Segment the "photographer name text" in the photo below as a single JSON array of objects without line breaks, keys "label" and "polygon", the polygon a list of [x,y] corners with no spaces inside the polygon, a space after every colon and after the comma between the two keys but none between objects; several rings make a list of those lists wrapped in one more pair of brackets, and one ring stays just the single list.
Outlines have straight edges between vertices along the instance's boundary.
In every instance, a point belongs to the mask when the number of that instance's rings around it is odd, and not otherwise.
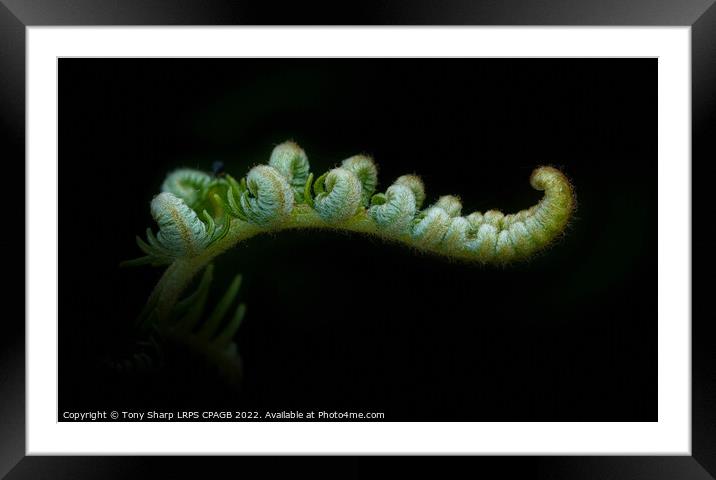
[{"label": "photographer name text", "polygon": [[263,412],[253,411],[171,411],[149,410],[144,411],[104,410],[78,412],[66,411],[61,413],[61,421],[78,421],[82,422],[105,421],[124,421],[131,422],[154,421],[285,421],[298,420],[302,421],[325,420],[347,421],[352,420],[384,420],[386,415],[382,412],[366,412],[310,410],[306,411],[292,410],[267,411]]}]

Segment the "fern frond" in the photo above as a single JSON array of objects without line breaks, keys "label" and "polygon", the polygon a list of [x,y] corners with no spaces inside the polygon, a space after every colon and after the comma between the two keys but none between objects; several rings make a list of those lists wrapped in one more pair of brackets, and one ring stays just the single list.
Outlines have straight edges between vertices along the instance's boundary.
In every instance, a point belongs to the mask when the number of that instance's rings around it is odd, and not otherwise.
[{"label": "fern frond", "polygon": [[506,215],[496,209],[464,215],[461,199],[454,195],[442,195],[424,209],[426,197],[424,185],[418,176],[411,174],[401,176],[384,191],[375,193],[378,182],[377,169],[371,158],[360,154],[344,160],[339,166],[315,178],[304,151],[293,142],[286,142],[273,149],[268,165],[256,165],[240,180],[222,172],[221,177],[189,169],[176,170],[167,177],[162,192],[151,201],[151,212],[159,227],[156,235],[148,229],[146,241],[138,238],[136,243],[145,255],[124,265],[171,265],[152,295],[159,298],[158,316],[164,322],[191,279],[218,255],[240,242],[258,234],[298,228],[323,228],[359,232],[406,244],[416,249],[458,259],[488,264],[501,264],[529,258],[550,244],[565,231],[576,202],[572,187],[566,176],[557,169],[548,166],[535,169],[530,179],[533,188],[544,191],[543,199],[530,208]]}]

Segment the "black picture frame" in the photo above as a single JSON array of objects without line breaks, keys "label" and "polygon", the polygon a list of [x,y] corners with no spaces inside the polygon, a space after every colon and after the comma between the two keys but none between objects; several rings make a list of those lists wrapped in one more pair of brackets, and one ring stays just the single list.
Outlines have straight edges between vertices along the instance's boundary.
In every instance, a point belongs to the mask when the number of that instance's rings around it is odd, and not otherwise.
[{"label": "black picture frame", "polygon": [[[699,255],[715,232],[706,215],[707,202],[705,166],[716,159],[716,9],[713,0],[644,0],[632,1],[556,0],[541,3],[528,0],[482,1],[460,0],[398,2],[383,0],[348,3],[297,2],[292,5],[278,5],[272,1],[193,0],[187,1],[127,0],[0,0],[0,124],[5,174],[12,179],[25,179],[25,27],[44,25],[404,25],[524,25],[691,26],[692,49],[692,219],[692,255]],[[709,282],[692,282],[692,456],[548,457],[477,457],[450,464],[489,476],[528,472],[531,478],[570,479],[594,478],[697,479],[716,478],[716,350],[713,343],[715,329],[704,309]],[[145,472],[165,479],[194,475],[188,459],[140,457],[25,457],[25,315],[5,313],[0,342],[0,475],[10,479],[73,478],[131,478]],[[356,475],[371,468],[374,460],[355,458],[343,463],[333,458],[321,463],[319,471],[305,462],[261,462],[264,475],[309,467],[313,473],[327,472],[334,476]],[[707,254],[693,262],[692,275],[709,272],[713,262]],[[235,459],[195,458],[204,467],[219,470]],[[25,238],[4,236],[5,252],[24,250]],[[8,298],[24,298],[25,282],[15,281],[7,287]],[[420,458],[406,468],[430,474],[432,469]],[[258,465],[259,459],[242,459],[242,469]],[[8,210],[5,215],[19,215]]]}]

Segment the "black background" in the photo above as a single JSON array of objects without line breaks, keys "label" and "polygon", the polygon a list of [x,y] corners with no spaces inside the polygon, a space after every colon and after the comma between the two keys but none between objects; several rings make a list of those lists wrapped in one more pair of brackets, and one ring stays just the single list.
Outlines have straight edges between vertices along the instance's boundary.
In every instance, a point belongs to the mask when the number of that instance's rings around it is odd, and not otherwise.
[{"label": "black background", "polygon": [[[258,60],[114,60],[60,59],[60,304],[60,410],[129,408],[370,410],[386,412],[386,420],[525,421],[657,421],[656,229],[657,155],[656,132],[656,59],[588,60],[508,59]],[[238,271],[244,273],[243,297],[249,312],[236,340],[246,365],[241,389],[228,388],[191,363],[171,366],[158,378],[121,378],[104,369],[103,363],[132,351],[132,322],[161,270],[148,268],[119,270],[118,261],[139,255],[132,237],[152,225],[147,205],[168,170],[182,165],[207,169],[213,160],[223,160],[237,177],[253,164],[266,162],[272,146],[289,137],[303,146],[318,174],[354,153],[369,153],[378,161],[383,190],[397,175],[415,171],[425,179],[429,201],[444,193],[460,194],[467,212],[492,208],[514,211],[536,203],[540,193],[530,190],[528,176],[535,165],[551,164],[561,168],[575,183],[580,209],[565,238],[543,255],[526,264],[496,268],[455,263],[357,235],[310,232],[289,232],[254,239],[218,259],[216,288]]]}]

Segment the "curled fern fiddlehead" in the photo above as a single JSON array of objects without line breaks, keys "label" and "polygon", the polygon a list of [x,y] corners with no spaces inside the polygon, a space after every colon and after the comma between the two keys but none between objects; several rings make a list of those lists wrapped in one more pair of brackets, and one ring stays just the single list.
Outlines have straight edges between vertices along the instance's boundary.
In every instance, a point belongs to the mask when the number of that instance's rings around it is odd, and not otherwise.
[{"label": "curled fern fiddlehead", "polygon": [[232,202],[231,209],[236,215],[258,226],[266,226],[280,224],[291,212],[293,208],[294,198],[293,190],[283,175],[276,169],[270,166],[260,165],[251,169],[246,178],[245,185],[238,193],[235,189],[231,191],[232,197],[239,193],[239,203]]},{"label": "curled fern fiddlehead", "polygon": [[398,178],[395,182],[396,185],[401,185],[407,187],[412,191],[415,198],[415,205],[417,209],[420,209],[422,206],[426,197],[423,183],[421,179],[416,175],[412,175],[404,175]]},{"label": "curled fern fiddlehead", "polygon": [[156,237],[159,244],[177,257],[182,256],[194,256],[203,250],[210,240],[206,225],[200,221],[196,213],[181,199],[171,193],[164,192],[156,196],[151,203],[151,212],[160,229]]},{"label": "curled fern fiddlehead", "polygon": [[298,145],[293,142],[287,141],[275,147],[270,156],[269,165],[279,171],[286,179],[293,189],[296,201],[302,202],[303,200],[305,186],[310,172],[310,166],[306,154]]},{"label": "curled fern fiddlehead", "polygon": [[373,204],[368,211],[371,218],[375,221],[379,228],[383,229],[388,233],[394,234],[406,231],[409,227],[415,215],[416,206],[416,200],[413,191],[409,188],[403,185],[394,184],[388,188],[385,194],[378,194],[374,196],[372,202]]},{"label": "curled fern fiddlehead", "polygon": [[335,168],[317,179],[314,188],[316,195],[314,200],[315,210],[322,219],[329,222],[338,222],[343,221],[353,216],[361,205],[362,189],[360,180],[352,171],[342,168]]},{"label": "curled fern fiddlehead", "polygon": [[425,249],[430,249],[438,247],[447,231],[451,223],[450,216],[445,210],[437,206],[431,206],[419,214],[414,223],[411,234],[414,242],[418,246]]},{"label": "curled fern fiddlehead", "polygon": [[183,200],[190,208],[196,208],[197,204],[204,198],[206,194],[205,190],[209,187],[213,179],[209,174],[198,170],[183,168],[171,172],[166,178],[161,187],[162,192],[168,192]]},{"label": "curled fern fiddlehead", "polygon": [[204,209],[200,216],[193,210],[180,198],[169,192],[162,192],[151,201],[150,211],[160,229],[156,236],[150,228],[147,228],[147,242],[136,236],[137,244],[147,256],[122,263],[128,265],[152,264],[156,265],[169,264],[180,258],[196,256],[214,242],[223,238],[228,232],[230,223],[228,217],[224,215],[220,220],[220,225],[217,225],[216,220]]},{"label": "curled fern fiddlehead", "polygon": [[342,162],[342,167],[356,175],[361,184],[362,195],[361,193],[363,206],[368,206],[378,183],[377,173],[377,169],[372,159],[363,155],[359,155],[348,158]]},{"label": "curled fern fiddlehead", "polygon": [[446,212],[450,217],[456,217],[460,216],[462,209],[462,205],[460,200],[457,196],[447,195],[439,198],[437,202],[435,203],[435,207],[440,208]]},{"label": "curled fern fiddlehead", "polygon": [[[534,188],[545,192],[538,205],[508,216],[496,210],[463,214],[463,205],[458,197],[451,195],[442,196],[427,208],[422,209],[426,196],[422,181],[415,175],[402,175],[382,193],[374,193],[377,183],[377,168],[369,157],[359,155],[344,160],[341,165],[320,176],[314,181],[305,152],[293,142],[286,142],[273,149],[268,165],[257,165],[238,181],[229,175],[220,178],[183,168],[168,175],[163,187],[165,191],[152,201],[152,212],[160,228],[156,238],[148,231],[148,243],[141,241],[140,245],[147,255],[132,263],[171,264],[152,294],[148,309],[158,321],[168,316],[188,282],[215,257],[235,244],[260,233],[296,228],[328,228],[360,232],[407,244],[417,249],[467,261],[501,264],[530,257],[562,234],[568,224],[575,202],[571,184],[560,171],[551,167],[538,167],[529,179]],[[209,206],[210,210],[197,210]]]}]

